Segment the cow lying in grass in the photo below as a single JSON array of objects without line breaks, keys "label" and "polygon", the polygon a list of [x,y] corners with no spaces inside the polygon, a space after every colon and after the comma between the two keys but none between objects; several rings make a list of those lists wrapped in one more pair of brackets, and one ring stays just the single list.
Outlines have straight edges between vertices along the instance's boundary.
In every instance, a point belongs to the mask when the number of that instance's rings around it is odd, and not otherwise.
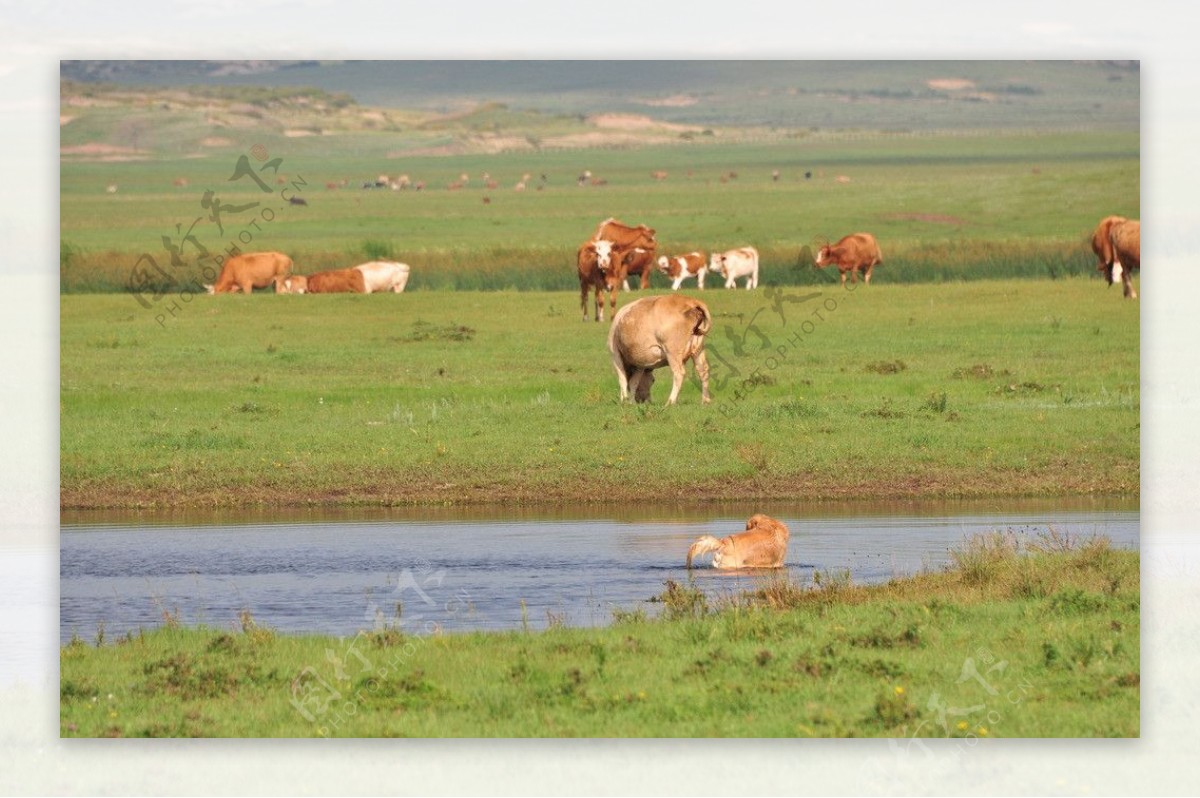
[{"label": "cow lying in grass", "polygon": [[708,384],[709,370],[704,349],[704,337],[711,330],[712,317],[706,305],[697,299],[675,294],[640,298],[622,307],[614,316],[608,339],[608,346],[618,377],[621,401],[629,400],[631,391],[636,402],[649,401],[653,370],[663,366],[670,366],[674,383],[667,404],[675,404],[684,380],[686,362],[691,359],[702,386],[702,401],[707,404],[711,401]]},{"label": "cow lying in grass", "polygon": [[384,292],[388,291],[398,293],[403,292],[408,280],[410,268],[407,264],[389,261],[373,261],[368,263],[358,265],[353,267],[364,274],[365,293]]},{"label": "cow lying in grass", "polygon": [[719,569],[764,568],[783,568],[789,537],[789,530],[785,524],[763,514],[755,514],[747,521],[746,530],[720,539],[710,535],[701,536],[689,548],[686,559],[686,568],[691,569],[694,558],[701,554],[713,552],[712,566]]},{"label": "cow lying in grass", "polygon": [[363,272],[356,268],[343,269],[320,272],[307,276],[306,292],[311,294],[320,293],[366,293],[365,282]]}]

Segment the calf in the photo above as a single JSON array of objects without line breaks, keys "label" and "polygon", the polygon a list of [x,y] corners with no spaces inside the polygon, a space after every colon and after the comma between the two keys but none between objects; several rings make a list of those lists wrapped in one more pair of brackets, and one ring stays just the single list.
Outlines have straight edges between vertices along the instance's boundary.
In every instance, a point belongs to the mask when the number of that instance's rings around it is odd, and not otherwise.
[{"label": "calf", "polygon": [[320,272],[307,276],[307,293],[366,293],[365,282],[363,272],[355,268],[342,269]]},{"label": "calf", "polygon": [[759,266],[759,256],[756,248],[748,246],[720,253],[712,253],[709,269],[725,277],[725,288],[736,288],[736,279],[746,277],[745,289],[756,288],[758,284]]},{"label": "calf", "polygon": [[673,385],[667,404],[675,404],[684,380],[686,362],[691,359],[702,386],[702,402],[711,403],[708,386],[709,369],[704,351],[704,338],[711,329],[712,317],[706,305],[700,300],[675,294],[640,298],[622,307],[614,316],[608,339],[608,346],[619,383],[621,401],[629,400],[631,393],[637,402],[649,401],[653,369],[668,365],[672,371]]},{"label": "calf", "polygon": [[617,270],[600,266],[602,258],[606,263],[611,263],[612,255],[611,242],[590,240],[580,246],[577,253],[577,267],[581,293],[582,321],[587,321],[587,302],[589,290],[595,290],[595,321],[599,322],[603,321],[603,303],[600,291],[609,290],[609,303],[614,313],[616,286],[620,281],[617,276]]},{"label": "calf", "polygon": [[239,290],[248,295],[257,287],[261,288],[274,284],[277,293],[279,293],[283,279],[290,275],[293,264],[291,258],[279,252],[242,253],[224,261],[216,283],[212,285],[204,285],[209,294],[232,293]]},{"label": "calf", "polygon": [[663,256],[658,258],[658,267],[672,282],[672,290],[678,290],[685,279],[693,276],[697,279],[698,287],[702,290],[704,286],[704,279],[708,268],[708,264],[703,253],[696,251],[679,256],[671,257]]},{"label": "calf", "polygon": [[869,284],[873,268],[882,263],[881,253],[874,235],[867,233],[856,233],[844,237],[833,245],[826,244],[819,249],[815,261],[815,266],[820,269],[830,264],[836,265],[840,273],[841,283],[844,287],[847,273],[851,274],[853,284],[858,282],[858,272],[864,271],[864,283]]}]

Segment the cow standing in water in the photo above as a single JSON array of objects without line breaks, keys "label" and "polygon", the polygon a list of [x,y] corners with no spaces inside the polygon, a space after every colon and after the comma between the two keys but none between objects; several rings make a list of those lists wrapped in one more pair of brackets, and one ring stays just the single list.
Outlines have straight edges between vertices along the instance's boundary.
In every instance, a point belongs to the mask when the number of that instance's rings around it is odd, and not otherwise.
[{"label": "cow standing in water", "polygon": [[685,566],[690,570],[695,557],[700,554],[714,552],[712,563],[715,569],[764,568],[783,568],[789,537],[789,530],[784,523],[763,514],[755,514],[746,522],[746,530],[720,539],[707,535],[699,537],[688,550]]}]

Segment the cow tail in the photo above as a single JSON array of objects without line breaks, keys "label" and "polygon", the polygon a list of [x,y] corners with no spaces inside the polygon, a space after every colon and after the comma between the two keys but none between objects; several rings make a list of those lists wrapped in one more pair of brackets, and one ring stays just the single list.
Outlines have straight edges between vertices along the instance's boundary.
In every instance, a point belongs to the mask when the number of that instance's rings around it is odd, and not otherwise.
[{"label": "cow tail", "polygon": [[696,320],[692,333],[693,335],[702,336],[707,335],[711,328],[711,318],[704,306],[697,305],[688,311],[689,315],[693,316]]}]

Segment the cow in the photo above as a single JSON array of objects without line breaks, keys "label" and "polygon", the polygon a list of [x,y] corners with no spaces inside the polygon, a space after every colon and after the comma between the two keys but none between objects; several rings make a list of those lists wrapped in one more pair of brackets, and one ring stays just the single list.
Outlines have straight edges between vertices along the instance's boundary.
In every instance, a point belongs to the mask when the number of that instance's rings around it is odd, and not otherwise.
[{"label": "cow", "polygon": [[[595,321],[603,322],[603,304],[601,292],[606,289],[609,294],[609,303],[613,313],[616,309],[616,287],[621,281],[620,270],[611,268],[612,256],[612,243],[607,241],[588,240],[579,247],[577,255],[577,267],[581,293],[582,321],[587,321],[587,302],[589,290],[595,290]],[[601,267],[602,259],[606,265]]]},{"label": "cow", "polygon": [[745,289],[757,288],[759,272],[759,258],[758,251],[752,245],[720,253],[714,252],[711,256],[709,270],[725,276],[725,288],[736,288],[736,279],[746,277]]},{"label": "cow", "polygon": [[864,283],[869,284],[873,268],[882,264],[882,256],[876,239],[870,233],[856,233],[844,237],[835,244],[826,244],[819,249],[815,261],[815,267],[821,269],[831,264],[836,265],[840,272],[841,284],[845,285],[847,272],[851,274],[853,284],[857,283],[859,270],[864,272]]},{"label": "cow", "polygon": [[[1140,268],[1140,222],[1128,220],[1124,217],[1114,215],[1103,218],[1092,236],[1092,248],[1099,260],[1097,270],[1103,273],[1109,286],[1120,280],[1123,285],[1123,295],[1127,298],[1136,298],[1137,294],[1133,288],[1131,270]],[[1118,254],[1117,245],[1118,235],[1125,250],[1122,256]]]},{"label": "cow", "polygon": [[720,539],[710,535],[701,536],[689,548],[686,559],[686,566],[690,571],[695,556],[713,551],[712,566],[717,569],[766,568],[783,568],[789,537],[789,530],[785,524],[764,514],[755,514],[746,522],[746,530]]},{"label": "cow", "polygon": [[291,258],[278,251],[239,254],[224,261],[215,285],[204,285],[209,294],[233,293],[238,290],[248,295],[257,287],[261,288],[273,284],[277,293],[281,293],[280,288],[284,279],[290,275],[293,263]]},{"label": "cow", "polygon": [[304,275],[291,275],[283,280],[276,292],[286,294],[303,294],[307,293],[308,285],[308,278]]},{"label": "cow", "polygon": [[663,256],[659,257],[657,261],[658,269],[672,281],[672,290],[678,290],[685,279],[693,276],[697,279],[698,287],[703,291],[705,275],[708,269],[708,264],[703,252],[695,251],[683,255],[671,257]]},{"label": "cow", "polygon": [[650,287],[650,275],[654,271],[656,248],[633,247],[624,253],[621,263],[622,279],[624,290],[629,291],[628,276],[635,275],[640,275],[640,288],[644,290]]},{"label": "cow", "polygon": [[356,268],[343,269],[320,272],[307,276],[307,293],[366,293],[364,273]]},{"label": "cow", "polygon": [[654,369],[669,365],[674,383],[666,405],[675,405],[684,380],[686,362],[691,358],[696,375],[701,380],[703,404],[711,403],[708,384],[709,368],[704,350],[705,337],[712,327],[712,317],[706,305],[700,300],[676,294],[669,294],[641,298],[624,306],[614,315],[608,338],[608,346],[618,378],[621,402],[628,401],[632,395],[636,402],[649,402]]},{"label": "cow", "polygon": [[374,261],[358,265],[353,268],[362,272],[364,277],[364,293],[389,292],[402,293],[409,279],[410,267],[406,264],[388,261]]},{"label": "cow", "polygon": [[649,248],[657,246],[656,231],[652,228],[642,225],[630,227],[611,217],[600,223],[592,238],[594,240],[607,240],[613,242],[614,246],[624,249],[640,246]]}]

